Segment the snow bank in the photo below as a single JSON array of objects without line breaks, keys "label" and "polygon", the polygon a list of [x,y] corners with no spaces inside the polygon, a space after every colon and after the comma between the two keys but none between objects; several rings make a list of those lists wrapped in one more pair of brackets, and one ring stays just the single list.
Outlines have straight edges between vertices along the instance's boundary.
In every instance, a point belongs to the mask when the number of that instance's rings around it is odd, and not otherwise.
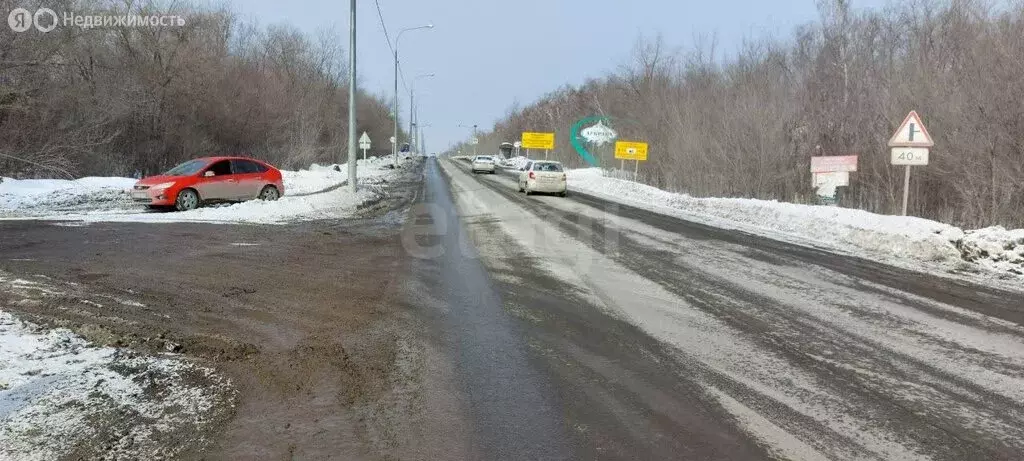
[{"label": "snow bank", "polygon": [[370,181],[360,181],[361,187],[354,195],[345,186],[327,192],[300,196],[285,196],[276,201],[255,200],[234,204],[208,206],[184,212],[171,211],[165,212],[135,211],[99,212],[57,216],[44,216],[37,219],[62,220],[71,220],[89,222],[129,222],[162,223],[187,222],[218,223],[282,224],[292,222],[346,217],[351,215],[359,205],[377,197],[381,191],[371,187],[374,183]]},{"label": "snow bank", "polygon": [[204,207],[186,212],[154,212],[132,202],[128,192],[136,180],[129,178],[85,178],[78,180],[6,180],[0,186],[0,216],[15,219],[69,220],[91,222],[138,222],[157,223],[184,222],[277,224],[297,221],[346,217],[351,215],[359,205],[378,197],[387,178],[401,171],[390,168],[390,159],[372,157],[365,160],[359,160],[357,172],[361,187],[355,195],[340,185],[347,183],[347,164],[325,166],[314,164],[308,169],[295,171],[281,170],[286,193],[281,199],[271,202],[255,200],[242,203]]},{"label": "snow bank", "polygon": [[528,158],[524,156],[515,156],[508,159],[499,160],[499,164],[507,168],[511,168],[518,169],[523,167],[528,162]]},{"label": "snow bank", "polygon": [[110,459],[151,458],[171,458],[189,446],[180,443],[166,444],[166,440],[181,437],[194,443],[202,442],[201,436],[191,434],[201,433],[232,405],[233,393],[227,380],[213,374],[212,370],[194,365],[171,355],[160,357],[134,356],[113,348],[92,346],[68,329],[47,330],[19,320],[6,312],[0,312],[0,459],[39,460],[58,459],[88,452],[110,454]]},{"label": "snow bank", "polygon": [[72,208],[87,202],[98,208],[107,208],[122,207],[132,203],[128,191],[135,183],[136,179],[117,177],[87,177],[74,180],[44,179],[33,179],[21,180],[4,177],[0,182],[0,210],[30,210],[35,208],[60,209]]},{"label": "snow bank", "polygon": [[1019,275],[1024,275],[1024,229],[1008,230],[1000,226],[967,231],[959,246],[964,260],[980,264],[988,269],[1003,273],[1007,272]]},{"label": "snow bank", "polygon": [[922,218],[882,215],[859,210],[836,207],[805,205],[753,199],[727,198],[696,198],[685,194],[673,193],[635,182],[607,177],[600,168],[568,170],[569,188],[607,199],[719,227],[736,229],[802,244],[847,252],[892,262],[912,262],[935,263],[951,268],[961,269],[965,261],[1005,276],[1024,273],[1024,229],[1010,231],[997,227],[965,232],[957,227]]},{"label": "snow bank", "polygon": [[[282,170],[282,175],[286,192],[286,195],[307,194],[319,192],[329,188],[336,187],[347,182],[348,176],[347,164],[318,165],[314,163],[307,169],[295,171]],[[365,160],[357,159],[357,170],[359,178],[379,176],[389,170],[382,168],[392,163],[390,159],[375,157],[370,157]]]}]

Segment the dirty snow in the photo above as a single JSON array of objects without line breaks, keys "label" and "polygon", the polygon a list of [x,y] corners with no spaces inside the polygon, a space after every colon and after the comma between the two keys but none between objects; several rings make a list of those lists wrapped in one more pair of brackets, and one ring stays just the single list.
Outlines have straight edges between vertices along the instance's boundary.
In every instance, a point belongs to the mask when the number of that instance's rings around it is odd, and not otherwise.
[{"label": "dirty snow", "polygon": [[297,221],[345,217],[351,215],[359,205],[379,197],[388,178],[397,174],[395,170],[386,167],[392,163],[386,159],[373,157],[358,162],[359,191],[354,194],[344,187],[339,187],[347,182],[347,165],[313,165],[308,169],[294,171],[282,170],[286,194],[281,199],[271,202],[255,200],[242,203],[209,206],[186,212],[151,211],[131,202],[128,192],[136,180],[129,178],[85,178],[78,180],[14,180],[5,178],[0,187],[0,219],[39,219],[82,222],[135,222],[158,223],[182,222],[278,224]]},{"label": "dirty snow", "polygon": [[[137,355],[111,347],[96,347],[66,328],[48,329],[21,320],[0,309],[0,459],[37,460],[61,459],[76,453],[106,453],[111,459],[170,458],[195,445],[210,442],[202,437],[233,405],[234,393],[229,382],[209,369],[195,365],[171,354],[155,357]],[[39,282],[0,276],[0,280],[10,287],[38,287],[45,292],[53,290]]]},{"label": "dirty snow", "polygon": [[1008,230],[999,226],[967,231],[960,245],[963,259],[971,262],[975,262],[988,268],[1000,272],[1009,272],[1024,276],[1024,229]]},{"label": "dirty snow", "polygon": [[698,198],[679,193],[673,193],[640,183],[608,177],[600,168],[568,170],[569,189],[583,192],[613,201],[676,216],[717,227],[741,230],[782,240],[839,251],[917,268],[927,265],[945,270],[965,270],[964,264],[975,266],[970,270],[981,271],[1004,278],[1016,278],[1024,274],[1024,230],[1007,230],[997,227],[966,232],[958,227],[917,217],[881,215],[861,210],[826,206],[816,206],[744,198]]}]

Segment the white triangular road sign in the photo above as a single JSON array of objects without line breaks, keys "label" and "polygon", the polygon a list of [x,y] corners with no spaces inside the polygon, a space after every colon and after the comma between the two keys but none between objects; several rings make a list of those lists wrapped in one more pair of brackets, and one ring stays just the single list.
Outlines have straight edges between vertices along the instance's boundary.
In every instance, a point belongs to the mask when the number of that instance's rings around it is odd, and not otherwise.
[{"label": "white triangular road sign", "polygon": [[358,141],[360,145],[364,145],[368,147],[365,148],[369,148],[371,141],[371,140],[366,132],[364,131]]},{"label": "white triangular road sign", "polygon": [[932,147],[934,143],[931,137],[916,111],[911,111],[901,124],[888,143],[889,147]]}]

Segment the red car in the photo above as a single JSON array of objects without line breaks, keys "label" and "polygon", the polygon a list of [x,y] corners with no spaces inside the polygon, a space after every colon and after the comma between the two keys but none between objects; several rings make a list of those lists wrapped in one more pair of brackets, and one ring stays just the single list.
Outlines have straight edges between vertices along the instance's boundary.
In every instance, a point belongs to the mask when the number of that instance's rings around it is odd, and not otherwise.
[{"label": "red car", "polygon": [[254,159],[241,157],[207,157],[187,161],[160,175],[143,178],[134,185],[131,195],[135,202],[148,205],[152,208],[173,207],[181,211],[196,209],[204,203],[245,201],[258,198],[264,200],[275,200],[284,194],[284,189],[281,172],[271,165]]}]

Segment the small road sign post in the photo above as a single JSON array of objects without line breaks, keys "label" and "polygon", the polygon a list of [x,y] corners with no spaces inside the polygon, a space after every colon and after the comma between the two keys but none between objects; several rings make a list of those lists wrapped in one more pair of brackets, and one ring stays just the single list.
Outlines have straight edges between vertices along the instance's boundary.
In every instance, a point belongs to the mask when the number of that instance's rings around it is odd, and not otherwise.
[{"label": "small road sign post", "polygon": [[[857,171],[859,157],[855,155],[847,155],[845,156],[817,156],[811,158],[812,187],[818,188],[818,197],[831,205],[835,205],[836,187],[849,185],[849,173]],[[824,194],[823,191],[831,191],[831,194]]]},{"label": "small road sign post", "polygon": [[520,152],[520,147],[521,149],[522,145],[521,141],[515,141],[513,144],[515,151],[515,156],[519,156]]},{"label": "small road sign post", "polygon": [[363,153],[362,157],[365,162],[366,156],[366,151],[371,148],[371,140],[366,132],[364,131],[359,139],[359,146]]},{"label": "small road sign post", "polygon": [[634,180],[638,179],[639,161],[647,161],[648,149],[648,144],[644,142],[626,141],[616,141],[615,146],[615,158],[622,160],[621,166],[624,171],[624,160],[635,160],[634,176]]},{"label": "small road sign post", "polygon": [[891,165],[905,165],[904,184],[902,202],[902,215],[906,217],[908,207],[909,195],[910,167],[916,165],[921,166],[928,165],[930,148],[935,144],[916,111],[911,111],[900,125],[887,144],[891,149]]}]

